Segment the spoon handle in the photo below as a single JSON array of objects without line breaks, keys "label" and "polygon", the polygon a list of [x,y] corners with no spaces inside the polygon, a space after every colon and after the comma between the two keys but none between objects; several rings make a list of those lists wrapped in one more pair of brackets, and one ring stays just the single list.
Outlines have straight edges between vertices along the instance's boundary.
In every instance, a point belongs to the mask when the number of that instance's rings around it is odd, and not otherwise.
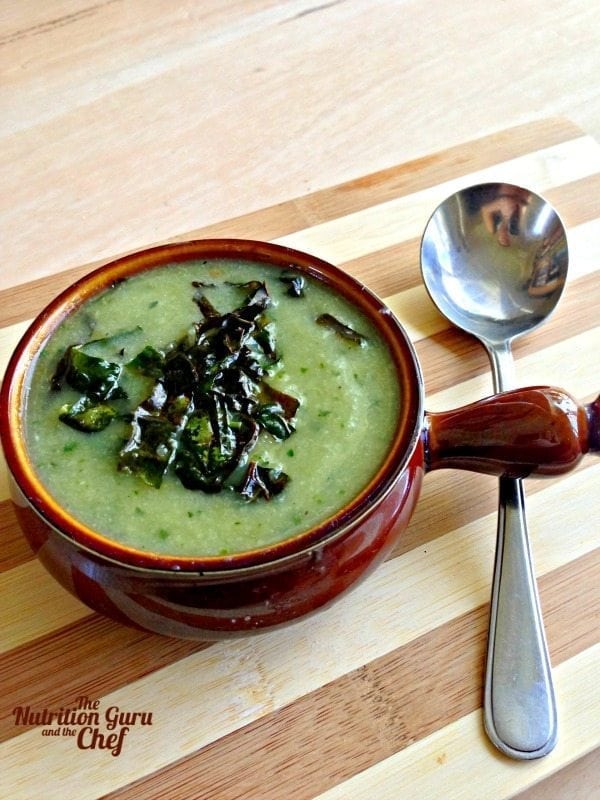
[{"label": "spoon handle", "polygon": [[[484,697],[484,724],[490,740],[504,753],[513,758],[523,760],[543,757],[555,747],[557,733],[557,716],[552,677],[528,535],[523,487],[521,479],[501,477],[499,481],[499,500],[496,551],[492,589]],[[487,348],[490,358],[495,392],[502,392],[515,385],[515,368],[509,340]]]},{"label": "spoon handle", "polygon": [[516,374],[515,365],[511,349],[510,342],[500,342],[492,346],[484,343],[487,352],[491,363],[494,393],[498,393],[513,389],[516,383]]},{"label": "spoon handle", "polygon": [[500,481],[500,494],[496,559],[493,581],[484,702],[484,722],[489,738],[505,754],[517,759],[532,759],[547,755],[555,746],[557,733],[557,714],[549,659],[527,533],[522,480],[503,477]]}]

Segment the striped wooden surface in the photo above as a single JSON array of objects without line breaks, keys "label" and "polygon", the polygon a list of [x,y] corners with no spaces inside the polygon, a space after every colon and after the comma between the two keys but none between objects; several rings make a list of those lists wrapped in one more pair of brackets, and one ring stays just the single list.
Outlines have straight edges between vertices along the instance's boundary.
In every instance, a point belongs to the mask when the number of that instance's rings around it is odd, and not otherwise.
[{"label": "striped wooden surface", "polygon": [[[532,763],[515,763],[495,752],[483,734],[481,716],[483,665],[496,518],[497,484],[494,478],[450,471],[428,475],[414,520],[386,563],[356,590],[325,612],[285,629],[246,640],[207,644],[171,640],[127,629],[91,613],[56,585],[32,556],[17,529],[7,493],[5,467],[0,468],[0,633],[0,797],[15,800],[190,798],[286,800],[438,799],[455,800],[551,797],[574,762],[586,765],[585,797],[593,797],[598,770],[592,752],[600,741],[599,631],[600,601],[600,553],[597,548],[599,461],[589,456],[575,472],[561,478],[526,483],[528,517],[558,695],[560,740],[552,755]],[[307,250],[342,266],[387,299],[410,333],[422,362],[430,410],[448,408],[491,393],[491,377],[483,348],[448,325],[434,309],[421,284],[418,260],[419,237],[431,211],[451,190],[487,179],[524,183],[553,202],[568,227],[571,258],[569,282],[559,308],[547,324],[515,345],[519,382],[556,384],[587,401],[598,393],[600,222],[600,146],[565,120],[549,120],[513,129],[271,208],[190,233],[183,238],[222,235],[274,240]],[[107,749],[79,748],[77,735],[45,736],[45,726],[17,725],[16,708],[35,712],[74,707],[79,696],[96,703],[102,718],[110,707],[152,714],[152,725],[131,725],[116,756]],[[93,266],[89,264],[20,284],[18,274],[0,294],[0,358],[2,365],[30,318],[62,287]]]}]

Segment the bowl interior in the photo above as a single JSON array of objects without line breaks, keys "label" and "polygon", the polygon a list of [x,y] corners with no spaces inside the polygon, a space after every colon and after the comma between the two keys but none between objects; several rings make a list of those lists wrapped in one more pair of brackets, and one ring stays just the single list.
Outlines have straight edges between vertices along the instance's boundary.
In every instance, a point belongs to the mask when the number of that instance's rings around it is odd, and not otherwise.
[{"label": "bowl interior", "polygon": [[[341,270],[311,255],[273,244],[248,240],[221,239],[194,241],[158,247],[125,256],[98,269],[76,282],[51,302],[34,321],[18,345],[9,363],[0,395],[0,433],[9,468],[19,488],[33,509],[57,531],[86,549],[114,561],[135,567],[163,570],[215,572],[258,566],[298,554],[333,536],[338,536],[361,519],[386,495],[403,469],[415,446],[422,424],[422,381],[415,353],[403,328],[382,301],[360,283]],[[22,413],[27,392],[28,378],[37,357],[56,328],[66,317],[88,300],[113,285],[135,274],[173,263],[224,258],[258,262],[286,269],[294,268],[325,284],[356,307],[369,318],[386,344],[398,378],[401,406],[393,439],[386,457],[375,475],[358,495],[338,512],[321,523],[282,541],[261,548],[223,556],[171,556],[128,547],[83,524],[65,511],[40,480],[29,458]]]}]

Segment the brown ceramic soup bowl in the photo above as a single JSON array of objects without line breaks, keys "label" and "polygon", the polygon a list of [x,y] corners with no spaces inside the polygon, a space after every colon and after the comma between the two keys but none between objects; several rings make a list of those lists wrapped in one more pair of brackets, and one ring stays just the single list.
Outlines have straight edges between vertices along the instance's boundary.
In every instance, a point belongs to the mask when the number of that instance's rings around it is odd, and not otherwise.
[{"label": "brown ceramic soup bowl", "polygon": [[[127,256],[98,269],[72,285],[45,308],[23,336],[9,362],[0,395],[0,431],[11,480],[12,496],[21,529],[39,560],[62,585],[92,609],[123,623],[168,636],[208,639],[251,633],[282,625],[325,606],[363,578],[384,559],[410,521],[425,472],[446,467],[522,477],[532,474],[553,475],[572,469],[586,452],[600,450],[600,401],[582,406],[564,391],[549,387],[537,387],[504,393],[446,413],[425,413],[423,381],[415,352],[403,328],[386,306],[359,282],[333,266],[313,256],[269,243],[227,239],[195,241],[154,248]],[[352,501],[322,523],[278,543],[232,555],[204,557],[172,556],[130,548],[81,523],[61,507],[39,478],[30,458],[25,436],[28,378],[49,336],[69,313],[113,284],[139,272],[173,263],[216,258],[245,259],[303,272],[339,293],[369,318],[385,342],[394,365],[401,398],[401,409],[387,455],[367,485]]]}]

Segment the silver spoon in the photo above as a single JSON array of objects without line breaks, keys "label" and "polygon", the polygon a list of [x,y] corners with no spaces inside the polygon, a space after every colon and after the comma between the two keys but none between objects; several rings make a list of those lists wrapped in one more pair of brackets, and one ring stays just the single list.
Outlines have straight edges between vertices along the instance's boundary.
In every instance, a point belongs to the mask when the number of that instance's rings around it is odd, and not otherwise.
[{"label": "silver spoon", "polygon": [[[426,226],[421,245],[421,269],[426,288],[437,307],[454,325],[480,338],[491,360],[495,393],[514,387],[515,375],[510,342],[543,322],[557,305],[567,277],[568,253],[564,227],[552,206],[533,192],[510,184],[490,183],[467,188],[447,198],[435,211]],[[554,691],[526,525],[522,480],[501,476],[499,486],[498,534],[492,593],[484,699],[484,723],[489,738],[504,753],[516,759],[532,759],[548,754],[556,744],[557,720]]]}]

